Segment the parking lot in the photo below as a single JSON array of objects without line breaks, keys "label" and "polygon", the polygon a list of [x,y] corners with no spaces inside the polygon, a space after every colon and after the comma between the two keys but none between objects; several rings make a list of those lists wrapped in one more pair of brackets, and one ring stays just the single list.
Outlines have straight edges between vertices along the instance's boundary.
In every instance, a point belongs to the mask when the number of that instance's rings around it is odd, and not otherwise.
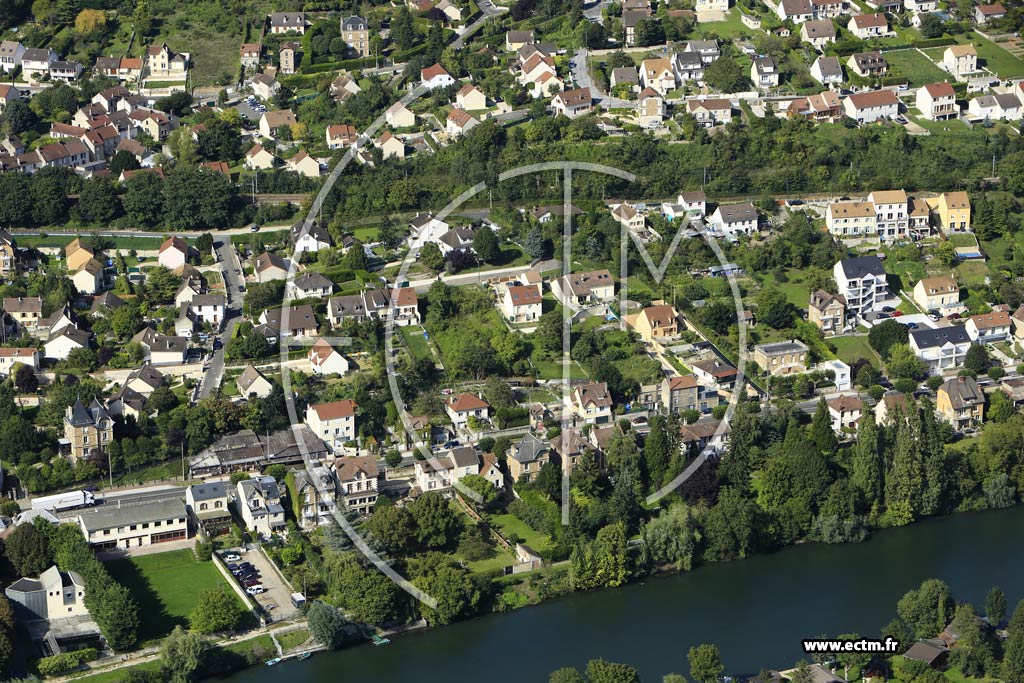
[{"label": "parking lot", "polygon": [[234,107],[244,118],[254,123],[259,121],[263,112],[256,106],[247,101],[243,100]]},{"label": "parking lot", "polygon": [[238,554],[241,558],[240,562],[249,562],[260,574],[260,582],[266,592],[253,597],[264,608],[274,621],[279,621],[298,612],[291,604],[290,597],[292,590],[280,575],[269,559],[262,553],[257,550],[232,549],[222,551],[222,557],[232,552]]}]

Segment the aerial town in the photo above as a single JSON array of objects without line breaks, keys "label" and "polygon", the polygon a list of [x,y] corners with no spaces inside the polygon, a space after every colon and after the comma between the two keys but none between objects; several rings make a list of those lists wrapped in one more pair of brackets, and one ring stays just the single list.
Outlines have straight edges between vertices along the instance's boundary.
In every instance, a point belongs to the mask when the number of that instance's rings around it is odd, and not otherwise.
[{"label": "aerial town", "polygon": [[[0,5],[0,664],[0,680],[172,683],[255,675],[324,681],[327,663],[372,681],[476,680],[496,655],[516,664],[492,675],[497,681],[759,683],[1024,683],[1024,602],[1024,583],[992,567],[1024,562],[1013,536],[1024,487],[1024,5],[955,0],[413,0],[374,4],[255,0],[4,0]],[[729,570],[773,579],[795,575],[795,553],[858,553],[837,561],[836,586],[884,563],[887,590],[824,607],[835,619],[766,635],[754,611],[790,619],[805,596],[715,582]],[[970,572],[954,570],[931,531],[941,524],[978,544]],[[730,629],[709,628],[677,598],[716,595]],[[612,602],[625,585],[657,598],[643,618]],[[645,629],[686,634],[662,647],[641,641]],[[878,550],[900,537],[919,567]],[[520,662],[513,628],[529,633],[533,661]],[[951,526],[998,524],[999,534]],[[638,633],[606,641],[626,623]]]}]

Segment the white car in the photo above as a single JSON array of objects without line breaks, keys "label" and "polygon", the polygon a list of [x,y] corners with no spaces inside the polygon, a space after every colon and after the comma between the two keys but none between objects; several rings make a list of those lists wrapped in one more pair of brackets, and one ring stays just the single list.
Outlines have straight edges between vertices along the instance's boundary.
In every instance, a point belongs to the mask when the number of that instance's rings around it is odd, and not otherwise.
[{"label": "white car", "polygon": [[223,557],[224,561],[229,562],[237,562],[241,560],[241,557],[237,554],[233,553],[229,553]]},{"label": "white car", "polygon": [[263,586],[259,584],[248,587],[245,592],[251,596],[259,595],[265,592],[265,590]]}]

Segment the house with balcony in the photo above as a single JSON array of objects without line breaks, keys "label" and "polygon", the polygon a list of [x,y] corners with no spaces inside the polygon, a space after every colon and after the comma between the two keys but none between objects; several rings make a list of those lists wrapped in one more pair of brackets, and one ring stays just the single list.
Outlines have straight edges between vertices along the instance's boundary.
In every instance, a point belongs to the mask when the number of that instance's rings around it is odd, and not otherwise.
[{"label": "house with balcony", "polygon": [[646,307],[637,315],[633,326],[636,332],[646,343],[652,343],[679,336],[679,323],[678,314],[671,305],[656,303],[658,304]]},{"label": "house with balcony", "polygon": [[[301,469],[294,471],[294,494],[297,500],[291,502],[300,527],[304,529],[311,529],[321,525],[330,524],[333,519],[331,513],[332,505],[338,493],[338,487],[332,470],[322,465],[316,465],[309,470]],[[349,458],[342,458],[337,462],[341,462]],[[351,459],[361,459],[354,456]]]},{"label": "house with balcony", "polygon": [[607,268],[601,270],[573,273],[556,279],[551,282],[551,289],[557,301],[574,309],[584,306],[611,301],[614,297],[614,280]]},{"label": "house with balcony", "polygon": [[263,537],[268,537],[285,529],[285,512],[281,500],[281,493],[277,482],[272,476],[258,476],[237,482],[236,510],[244,522],[246,529],[256,533]]},{"label": "house with balcony", "polygon": [[923,311],[934,311],[944,317],[954,313],[963,313],[967,308],[960,300],[960,290],[954,274],[950,274],[920,279],[913,289],[913,300]]},{"label": "house with balcony", "polygon": [[380,473],[378,464],[375,456],[347,456],[336,460],[333,465],[340,498],[347,508],[362,516],[371,513],[378,497]]},{"label": "house with balcony", "polygon": [[846,315],[846,305],[845,298],[841,295],[834,295],[819,289],[811,294],[808,307],[808,321],[815,325],[826,336],[840,334],[845,327]]},{"label": "house with balcony", "polygon": [[456,430],[463,430],[469,428],[470,419],[484,421],[488,419],[490,406],[487,402],[475,394],[465,392],[450,396],[445,403],[445,410]]},{"label": "house with balcony", "polygon": [[346,399],[327,403],[311,404],[306,408],[305,423],[321,440],[325,442],[332,452],[339,453],[345,448],[345,444],[356,440],[356,411],[358,407],[355,401]]},{"label": "house with balcony", "polygon": [[514,284],[505,288],[504,295],[501,301],[501,310],[506,319],[513,323],[534,322],[538,320],[542,314],[542,297],[539,285],[524,285]]},{"label": "house with balcony", "polygon": [[860,201],[841,201],[828,204],[826,211],[826,228],[828,232],[839,239],[874,238],[878,235],[877,218],[874,205],[870,202]]},{"label": "house with balcony", "polygon": [[927,364],[930,375],[939,375],[958,370],[963,365],[968,351],[973,342],[964,326],[957,325],[933,329],[919,329],[910,331],[909,346],[916,356]]},{"label": "house with balcony", "polygon": [[964,327],[972,341],[983,344],[998,342],[1007,339],[1010,335],[1011,322],[1009,312],[998,310],[987,313],[971,316],[967,321]]},{"label": "house with balcony", "polygon": [[873,191],[867,199],[875,205],[877,229],[879,237],[882,241],[889,241],[907,237],[909,233],[909,198],[904,190],[891,190],[887,191]]},{"label": "house with balcony", "polygon": [[569,394],[565,398],[565,408],[573,418],[588,424],[605,424],[612,421],[613,403],[607,384],[603,382],[587,382],[573,386]]},{"label": "house with balcony", "polygon": [[524,481],[530,481],[536,477],[542,466],[551,460],[551,447],[547,442],[542,440],[531,432],[528,432],[518,441],[512,445],[507,458],[507,464],[513,482]]},{"label": "house with balcony", "polygon": [[854,93],[846,97],[843,101],[845,115],[859,123],[871,123],[881,120],[892,120],[898,115],[900,102],[898,97],[893,91],[886,89],[878,90]]},{"label": "house with balcony", "polygon": [[937,391],[936,406],[937,413],[957,431],[962,431],[967,428],[980,426],[984,418],[985,395],[975,379],[971,377],[958,376],[950,379],[941,385]]},{"label": "house with balcony", "polygon": [[777,63],[773,57],[769,56],[753,56],[750,72],[750,78],[755,87],[762,90],[766,90],[779,86],[780,70]]},{"label": "house with balcony", "polygon": [[749,236],[757,232],[759,220],[757,210],[751,202],[737,204],[720,204],[708,219],[709,226],[719,233],[731,236],[745,235]]},{"label": "house with balcony", "polygon": [[706,385],[699,383],[694,375],[685,375],[666,378],[662,380],[657,389],[658,402],[662,410],[669,413],[681,413],[693,410],[703,414],[709,413],[722,401],[716,390]]},{"label": "house with balcony", "polygon": [[888,72],[888,64],[885,58],[880,51],[870,51],[866,52],[853,54],[847,61],[847,65],[850,70],[857,75],[863,78],[875,78],[883,76]]},{"label": "house with balcony", "polygon": [[939,229],[945,234],[970,231],[971,225],[971,205],[969,195],[964,191],[943,192],[936,198],[927,200],[927,206],[934,215]]},{"label": "house with balcony", "polygon": [[917,90],[916,101],[917,109],[921,112],[923,117],[930,120],[943,120],[954,119],[959,116],[959,108],[956,103],[955,91],[949,82],[926,84]]},{"label": "house with balcony", "polygon": [[732,107],[731,100],[722,98],[689,99],[686,104],[688,113],[694,117],[702,126],[709,128],[719,124],[724,125],[730,123],[732,119]]},{"label": "house with balcony", "polygon": [[878,312],[882,307],[899,301],[890,293],[887,281],[887,275],[880,259],[876,256],[865,256],[841,260],[835,264],[833,271],[839,294],[843,296],[846,302],[848,313],[856,317],[862,317],[869,313]]},{"label": "house with balcony", "polygon": [[830,399],[826,402],[833,431],[840,437],[848,437],[855,433],[861,418],[863,409],[863,402],[858,397],[849,395],[841,395]]},{"label": "house with balcony", "polygon": [[942,67],[958,80],[966,80],[967,76],[978,72],[978,54],[976,49],[972,44],[958,45],[948,46],[943,53]]}]

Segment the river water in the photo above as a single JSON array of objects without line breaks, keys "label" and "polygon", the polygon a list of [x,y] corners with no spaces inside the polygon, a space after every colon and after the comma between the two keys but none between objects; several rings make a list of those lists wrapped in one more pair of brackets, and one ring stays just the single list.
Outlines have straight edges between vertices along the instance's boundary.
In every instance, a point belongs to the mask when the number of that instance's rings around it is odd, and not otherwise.
[{"label": "river water", "polygon": [[801,638],[852,632],[873,636],[895,615],[895,604],[901,595],[931,576],[947,581],[958,600],[973,602],[980,610],[989,587],[999,585],[1006,591],[1010,610],[1024,594],[1024,547],[1019,534],[1024,525],[1024,505],[1006,510],[963,514],[880,532],[867,542],[854,545],[804,545],[731,563],[706,565],[694,571],[615,589],[571,596],[541,605],[398,637],[387,647],[362,646],[335,653],[319,653],[309,660],[249,670],[229,679],[234,683],[268,683],[282,680],[299,683],[357,682],[418,683],[485,682],[492,683],[544,683],[552,670],[564,666],[584,667],[587,660],[600,657],[636,666],[645,683],[659,683],[664,673],[690,673],[685,654],[691,646],[705,641],[719,645],[727,673],[755,673],[763,667],[786,668],[802,657]]}]

